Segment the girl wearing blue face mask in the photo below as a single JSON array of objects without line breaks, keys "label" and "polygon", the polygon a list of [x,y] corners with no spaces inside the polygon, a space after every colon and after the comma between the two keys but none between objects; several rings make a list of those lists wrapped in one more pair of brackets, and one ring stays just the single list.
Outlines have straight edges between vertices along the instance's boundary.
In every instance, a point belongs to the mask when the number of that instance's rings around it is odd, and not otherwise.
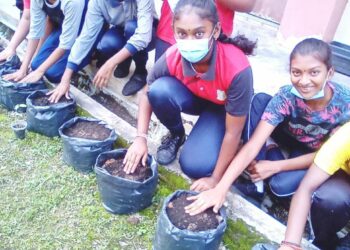
[{"label": "girl wearing blue face mask", "polygon": [[[193,190],[203,190],[214,186],[218,182],[237,150],[241,135],[249,109],[253,88],[252,70],[245,54],[251,54],[255,44],[242,37],[238,37],[232,40],[222,35],[215,4],[212,0],[180,0],[174,10],[173,28],[177,44],[168,49],[156,63],[148,79],[148,84],[140,97],[138,121],[138,134],[128,151],[125,160],[125,171],[132,173],[140,160],[145,163],[147,152],[147,133],[152,110],[162,124],[170,130],[170,135],[163,140],[157,152],[156,158],[159,163],[166,165],[172,162],[176,157],[179,147],[184,143],[179,160],[183,172],[191,178],[201,178],[192,185]],[[200,116],[185,143],[185,133],[181,117],[181,112]]]},{"label": "girl wearing blue face mask", "polygon": [[[311,38],[302,41],[294,48],[290,56],[290,72],[292,85],[283,86],[274,97],[261,93],[253,97],[249,119],[249,130],[255,130],[251,137],[230,164],[225,174],[215,188],[204,192],[192,199],[197,200],[186,208],[189,214],[196,214],[214,205],[214,211],[218,211],[225,199],[226,194],[237,177],[247,168],[253,182],[267,180],[271,191],[279,197],[287,197],[292,195],[298,187],[308,168],[313,162],[316,152],[327,138],[340,126],[350,120],[350,90],[344,86],[329,81],[334,72],[331,62],[331,50],[327,43],[317,39]],[[261,198],[263,193],[251,182],[243,184],[239,182],[235,184],[238,189],[245,194],[257,198]],[[265,141],[271,136],[277,144],[265,147]],[[289,155],[286,160],[279,147],[285,148]]]}]

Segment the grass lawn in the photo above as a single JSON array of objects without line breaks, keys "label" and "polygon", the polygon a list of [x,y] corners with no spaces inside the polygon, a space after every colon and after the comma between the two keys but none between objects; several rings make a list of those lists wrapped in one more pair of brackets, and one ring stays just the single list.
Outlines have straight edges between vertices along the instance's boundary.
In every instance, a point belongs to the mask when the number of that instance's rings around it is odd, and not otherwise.
[{"label": "grass lawn", "polygon": [[[101,204],[94,174],[84,175],[77,172],[62,162],[62,146],[60,138],[50,138],[29,132],[24,140],[16,140],[9,125],[15,120],[14,113],[0,108],[0,249],[151,249],[153,235],[155,231],[156,217],[164,197],[177,189],[184,189],[189,186],[179,177],[168,172],[164,168],[160,169],[160,183],[152,206],[134,215],[113,215],[105,211]],[[224,242],[227,249],[249,249],[263,238],[254,233],[240,221],[230,221]]]}]

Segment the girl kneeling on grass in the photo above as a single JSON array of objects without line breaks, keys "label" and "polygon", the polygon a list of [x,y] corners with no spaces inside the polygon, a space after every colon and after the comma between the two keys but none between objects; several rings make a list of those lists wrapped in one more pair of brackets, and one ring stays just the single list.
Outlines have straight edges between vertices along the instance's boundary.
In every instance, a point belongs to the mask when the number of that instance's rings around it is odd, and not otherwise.
[{"label": "girl kneeling on grass", "polygon": [[247,115],[253,90],[252,70],[245,54],[250,54],[255,46],[255,44],[242,37],[233,41],[222,34],[215,4],[212,0],[180,0],[176,6],[174,13],[173,27],[176,40],[176,44],[168,49],[164,55],[156,62],[152,71],[148,78],[148,83],[140,98],[138,117],[138,134],[128,151],[125,158],[125,172],[133,172],[140,160],[145,164],[148,149],[146,138],[152,111],[157,117],[170,131],[170,136],[166,138],[158,149],[156,158],[159,163],[165,165],[170,163],[175,159],[178,150],[185,140],[185,133],[181,117],[181,112],[200,116],[183,147],[180,157],[180,164],[184,173],[193,178],[201,178],[193,184],[193,189],[200,190],[211,188],[218,182],[236,152]]},{"label": "girl kneeling on grass", "polygon": [[[335,129],[347,122],[350,118],[350,90],[341,85],[329,81],[333,73],[331,62],[331,53],[329,45],[320,40],[311,38],[303,40],[295,47],[290,56],[290,71],[292,85],[284,86],[272,99],[266,94],[259,94],[254,97],[252,102],[249,123],[257,123],[257,117],[261,118],[252,136],[231,163],[223,177],[215,187],[190,199],[196,200],[185,209],[191,214],[196,214],[208,208],[214,206],[213,210],[217,212],[224,202],[226,194],[235,180],[247,167],[253,182],[268,179],[271,190],[278,196],[288,196],[294,193],[306,172],[307,168],[312,164],[317,150]],[[290,159],[284,159],[278,147],[274,147],[266,152],[264,145],[270,135],[280,145],[290,147]],[[252,162],[259,153],[260,161]],[[259,116],[259,110],[263,110],[266,105],[265,111]],[[260,160],[265,158],[274,160]]]},{"label": "girl kneeling on grass", "polygon": [[281,245],[280,250],[301,249],[300,244],[308,214],[310,210],[310,219],[315,238],[313,243],[321,249],[335,249],[337,245],[341,249],[350,249],[350,234],[340,240],[337,237],[336,233],[344,227],[350,221],[350,122],[340,128],[321,148],[318,152],[311,167],[302,181],[297,191],[293,197],[289,214],[286,234],[284,240]]}]

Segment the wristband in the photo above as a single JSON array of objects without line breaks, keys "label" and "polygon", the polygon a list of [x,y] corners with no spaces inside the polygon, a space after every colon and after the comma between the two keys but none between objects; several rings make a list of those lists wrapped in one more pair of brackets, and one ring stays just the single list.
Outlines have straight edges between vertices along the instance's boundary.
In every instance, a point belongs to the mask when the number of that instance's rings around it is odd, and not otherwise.
[{"label": "wristband", "polygon": [[302,250],[301,246],[299,244],[283,240],[280,245],[283,246],[281,245],[287,246],[295,250]]},{"label": "wristband", "polygon": [[147,134],[143,133],[137,133],[136,137],[134,138],[140,137],[144,138],[146,141],[148,137]]}]

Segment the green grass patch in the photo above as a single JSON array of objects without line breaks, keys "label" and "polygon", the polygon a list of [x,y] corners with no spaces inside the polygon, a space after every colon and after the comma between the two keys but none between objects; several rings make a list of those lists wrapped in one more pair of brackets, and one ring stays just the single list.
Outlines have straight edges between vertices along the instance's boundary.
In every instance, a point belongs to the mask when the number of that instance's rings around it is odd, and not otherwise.
[{"label": "green grass patch", "polygon": [[82,117],[93,117],[90,113],[78,106],[77,105],[76,115]]},{"label": "green grass patch", "polygon": [[[159,170],[160,180],[152,206],[134,215],[113,215],[105,211],[101,203],[94,174],[86,175],[77,172],[62,162],[62,144],[59,137],[49,138],[29,131],[24,141],[16,139],[10,127],[15,118],[14,113],[0,108],[0,232],[0,249],[151,249],[153,236],[155,229],[157,215],[165,197],[177,189],[189,189],[189,184],[182,178],[160,166]],[[261,239],[252,235],[251,230],[241,222],[229,222],[229,228],[225,236],[225,244],[228,249],[247,249]],[[136,216],[139,222],[135,223],[129,219]]]}]

